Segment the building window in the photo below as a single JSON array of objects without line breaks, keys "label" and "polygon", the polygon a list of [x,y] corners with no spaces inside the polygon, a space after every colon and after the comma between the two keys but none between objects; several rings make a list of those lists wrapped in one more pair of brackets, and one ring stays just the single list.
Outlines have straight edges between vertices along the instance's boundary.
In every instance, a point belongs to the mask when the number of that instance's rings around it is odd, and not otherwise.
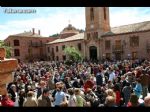
[{"label": "building window", "polygon": [[42,43],[44,42],[40,41],[40,45],[44,44]]},{"label": "building window", "polygon": [[66,60],[66,56],[64,54],[63,56],[63,60],[65,61]]},{"label": "building window", "polygon": [[50,51],[50,47],[47,47],[48,54]]},{"label": "building window", "polygon": [[111,53],[106,53],[106,59],[110,60],[111,58]]},{"label": "building window", "polygon": [[14,40],[14,46],[19,46],[20,45],[19,40]]},{"label": "building window", "polygon": [[132,59],[137,59],[137,52],[132,52]]},{"label": "building window", "polygon": [[90,11],[90,15],[91,21],[94,21],[94,8],[91,8]]},{"label": "building window", "polygon": [[90,33],[87,33],[87,40],[91,39],[90,38]]},{"label": "building window", "polygon": [[130,37],[130,46],[133,47],[138,47],[139,45],[139,36],[132,36],[134,37]]},{"label": "building window", "polygon": [[65,49],[65,45],[63,45],[62,48],[63,51]]},{"label": "building window", "polygon": [[56,55],[56,60],[59,61],[59,57],[57,56]]},{"label": "building window", "polygon": [[104,20],[108,19],[106,17],[106,7],[103,8],[104,12]]},{"label": "building window", "polygon": [[52,48],[52,53],[54,53],[54,48]]},{"label": "building window", "polygon": [[32,45],[32,40],[30,40],[30,45]]},{"label": "building window", "polygon": [[58,52],[58,46],[56,46],[56,52]]},{"label": "building window", "polygon": [[105,49],[110,49],[111,48],[111,44],[110,40],[106,40],[105,43]]},{"label": "building window", "polygon": [[98,32],[95,32],[95,35],[97,39],[98,37]]},{"label": "building window", "polygon": [[20,50],[18,49],[14,49],[14,56],[20,56]]},{"label": "building window", "polygon": [[81,43],[78,43],[78,48],[80,52],[82,48],[81,46]]}]

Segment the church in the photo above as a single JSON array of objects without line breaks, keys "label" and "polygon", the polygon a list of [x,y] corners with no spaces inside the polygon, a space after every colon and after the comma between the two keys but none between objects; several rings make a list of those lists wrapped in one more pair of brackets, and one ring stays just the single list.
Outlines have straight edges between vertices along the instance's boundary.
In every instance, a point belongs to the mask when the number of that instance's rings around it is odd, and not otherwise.
[{"label": "church", "polygon": [[[65,47],[70,46],[74,47],[80,51],[84,59],[92,60],[113,59],[117,60],[130,59],[149,59],[150,61],[150,21],[145,21],[143,22],[130,24],[116,27],[111,27],[110,25],[109,12],[109,8],[107,7],[86,7],[85,9],[85,13],[86,27],[84,32],[81,32],[70,24],[65,28],[62,31],[58,37],[52,39],[52,37],[46,38],[39,35],[29,35],[27,36],[32,38],[26,38],[27,44],[29,45],[24,45],[24,47],[19,46],[17,52],[26,52],[26,55],[28,58],[23,57],[22,53],[17,57],[13,51],[12,56],[22,61],[28,60],[29,58],[29,54],[30,52],[30,57],[39,59],[44,57],[44,60],[48,60],[52,61],[53,60],[62,61],[67,59],[68,58],[65,54],[64,51]],[[21,41],[23,35],[16,35],[18,36],[13,35],[9,36],[5,41],[6,44],[11,46],[15,49],[13,45],[12,44],[14,43],[14,39],[17,40]],[[37,46],[33,46],[31,45],[35,42],[32,42],[33,38],[37,43],[37,41],[39,38],[41,44],[37,44]],[[41,53],[33,53],[36,51],[32,49],[35,48],[40,50]],[[42,39],[46,39],[43,43]],[[34,30],[33,32],[29,32],[35,34]],[[25,35],[28,32],[24,32]],[[38,56],[38,58],[37,57],[33,56]],[[37,39],[36,36],[38,37]]]},{"label": "church", "polygon": [[[142,58],[150,59],[150,21],[146,21],[144,22],[125,25],[117,27],[110,27],[109,12],[109,8],[107,7],[87,7],[85,8],[86,28],[84,33],[78,33],[72,36],[70,36],[66,38],[60,38],[46,44],[47,49],[49,49],[47,53],[49,60],[65,60],[66,58],[65,54],[64,54],[63,50],[65,46],[73,46],[79,50],[84,58],[89,60],[90,59],[94,60],[111,59],[121,60],[124,59],[144,59]],[[66,29],[68,29],[68,32],[74,29],[73,26],[69,25]]]}]

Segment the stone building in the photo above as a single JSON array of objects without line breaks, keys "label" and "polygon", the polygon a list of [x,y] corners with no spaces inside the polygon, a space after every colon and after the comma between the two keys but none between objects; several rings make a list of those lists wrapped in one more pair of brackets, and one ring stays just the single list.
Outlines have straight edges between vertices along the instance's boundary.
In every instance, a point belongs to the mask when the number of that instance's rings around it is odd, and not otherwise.
[{"label": "stone building", "polygon": [[40,30],[38,30],[38,33],[35,33],[35,29],[33,27],[32,31],[25,32],[18,34],[7,36],[9,37],[4,40],[4,41],[6,45],[10,46],[12,49],[11,56],[14,58],[18,59],[20,61],[24,61],[24,62],[28,61],[39,60],[43,60],[47,59],[45,44],[58,38],[48,37],[42,37],[40,34]]},{"label": "stone building", "polygon": [[[143,22],[130,24],[116,27],[110,27],[109,11],[109,7],[86,7],[85,9],[85,13],[86,25],[85,32],[81,32],[70,24],[65,28],[62,31],[59,36],[60,37],[55,38],[49,37],[51,38],[42,37],[38,34],[35,34],[33,29],[33,32],[25,32],[21,34],[9,36],[5,41],[8,45],[12,46],[14,53],[12,53],[12,56],[14,56],[18,59],[24,60],[28,60],[29,58],[26,57],[33,57],[31,59],[40,59],[44,58],[44,60],[58,60],[60,61],[68,59],[63,50],[67,46],[72,46],[78,49],[81,53],[84,58],[93,60],[112,59],[120,60],[129,58],[132,59],[144,59],[142,58],[150,59],[150,21],[145,21]],[[16,46],[15,43],[18,43],[18,39],[20,44]]]},{"label": "stone building", "polygon": [[144,22],[131,24],[115,27],[110,27],[109,12],[109,8],[107,7],[86,7],[85,10],[86,28],[84,33],[80,33],[66,38],[64,39],[58,39],[54,41],[47,43],[46,47],[48,49],[46,54],[47,54],[50,60],[65,60],[66,58],[65,53],[64,55],[63,48],[66,46],[73,46],[79,50],[83,56],[84,58],[89,59],[95,60],[95,59],[99,60],[106,59],[114,59],[118,60],[131,58],[129,59],[137,59],[137,58],[141,59],[146,58],[146,59],[150,59],[150,21],[146,21]]}]

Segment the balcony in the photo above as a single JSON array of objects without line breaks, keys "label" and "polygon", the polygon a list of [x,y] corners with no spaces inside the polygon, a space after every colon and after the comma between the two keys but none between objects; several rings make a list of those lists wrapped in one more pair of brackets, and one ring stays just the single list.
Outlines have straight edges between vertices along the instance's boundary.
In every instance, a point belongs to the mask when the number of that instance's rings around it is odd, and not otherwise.
[{"label": "balcony", "polygon": [[36,43],[29,43],[29,46],[32,47],[43,47],[43,45],[44,44],[40,43],[34,42]]},{"label": "balcony", "polygon": [[114,45],[113,44],[112,49],[114,53],[120,53],[118,52],[123,53],[123,45]]}]

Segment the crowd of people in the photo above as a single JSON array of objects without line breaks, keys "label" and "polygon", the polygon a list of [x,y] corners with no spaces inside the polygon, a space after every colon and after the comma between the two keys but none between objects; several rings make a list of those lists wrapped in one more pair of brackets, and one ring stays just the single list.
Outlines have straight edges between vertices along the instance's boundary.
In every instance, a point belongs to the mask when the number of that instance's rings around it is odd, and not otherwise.
[{"label": "crowd of people", "polygon": [[146,106],[150,106],[150,95],[148,94],[150,91],[150,61],[146,60],[125,60],[121,61],[115,61],[93,62],[88,61],[80,62],[75,62],[70,65],[68,65],[63,62],[58,62],[42,61],[30,63],[19,63],[18,67],[13,73],[14,77],[14,81],[7,85],[7,89],[8,93],[5,95],[0,96],[0,102],[1,106],[24,107],[84,107],[131,107]]}]

